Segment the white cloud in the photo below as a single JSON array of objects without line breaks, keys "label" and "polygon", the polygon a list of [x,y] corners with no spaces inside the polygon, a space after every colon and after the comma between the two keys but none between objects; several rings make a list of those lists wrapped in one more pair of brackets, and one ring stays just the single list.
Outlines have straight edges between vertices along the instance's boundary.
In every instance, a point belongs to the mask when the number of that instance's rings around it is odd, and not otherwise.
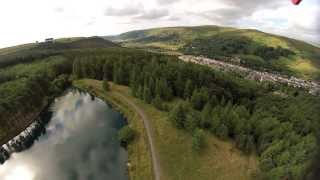
[{"label": "white cloud", "polygon": [[117,34],[132,30],[155,27],[190,25],[199,25],[210,24],[227,25],[239,27],[253,27],[264,31],[286,35],[310,41],[311,40],[320,43],[319,32],[320,13],[318,0],[304,0],[299,6],[295,6],[288,0],[273,0],[267,1],[249,0],[245,1],[233,0],[175,0],[171,1],[167,0],[110,0],[106,1],[102,0],[57,0],[53,1],[49,0],[30,0],[26,1],[16,0],[2,0],[0,4],[1,28],[0,26],[0,47],[2,47],[31,42],[49,37],[91,36]]},{"label": "white cloud", "polygon": [[315,5],[311,3],[312,4],[305,4],[298,7],[292,6],[284,6],[274,10],[270,9],[266,10],[262,10],[254,13],[250,18],[252,24],[256,25],[255,28],[259,28],[270,32],[279,34],[295,38],[307,40],[307,41],[320,42],[320,7]]},{"label": "white cloud", "polygon": [[148,11],[142,12],[144,13],[136,17],[138,19],[151,20],[155,20],[160,18],[165,17],[169,15],[169,11],[165,9],[153,9]]},{"label": "white cloud", "polygon": [[181,0],[157,0],[158,3],[162,5],[167,5],[175,3]]},{"label": "white cloud", "polygon": [[55,12],[60,13],[64,12],[64,8],[62,7],[56,7],[54,10]]},{"label": "white cloud", "polygon": [[112,7],[108,7],[105,12],[105,15],[108,16],[130,16],[140,14],[142,11],[143,13],[144,8],[142,4],[135,4],[137,5],[132,5],[122,8],[117,9]]}]

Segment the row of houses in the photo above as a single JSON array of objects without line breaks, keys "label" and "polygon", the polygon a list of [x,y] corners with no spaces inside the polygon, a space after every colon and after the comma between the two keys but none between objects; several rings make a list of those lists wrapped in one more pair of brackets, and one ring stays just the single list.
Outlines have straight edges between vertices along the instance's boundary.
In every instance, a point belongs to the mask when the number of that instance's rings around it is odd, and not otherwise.
[{"label": "row of houses", "polygon": [[198,64],[205,65],[224,71],[231,71],[240,72],[240,73],[245,75],[248,79],[252,79],[260,82],[264,81],[275,82],[285,84],[292,87],[298,88],[302,88],[308,90],[309,93],[315,95],[320,95],[320,84],[316,83],[317,82],[309,81],[305,80],[294,77],[289,77],[289,78],[282,76],[279,74],[275,74],[267,72],[263,72],[240,66],[213,59],[203,57],[199,57],[187,55],[184,55],[179,57],[179,59],[186,62],[190,62]]}]

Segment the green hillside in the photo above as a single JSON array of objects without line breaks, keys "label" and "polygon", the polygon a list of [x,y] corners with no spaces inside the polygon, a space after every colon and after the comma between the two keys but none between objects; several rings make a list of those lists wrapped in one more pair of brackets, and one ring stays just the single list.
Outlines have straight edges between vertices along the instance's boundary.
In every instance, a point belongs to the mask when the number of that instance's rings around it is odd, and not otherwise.
[{"label": "green hillside", "polygon": [[[320,80],[320,48],[304,42],[280,36],[270,34],[255,30],[247,29],[239,29],[227,27],[209,26],[198,26],[196,27],[178,27],[160,28],[129,32],[115,36],[109,36],[104,38],[114,41],[119,42],[124,46],[128,47],[143,48],[160,51],[208,56],[213,58],[218,57],[223,60],[227,59],[231,57],[238,56],[243,60],[243,64],[254,68],[261,67],[265,70],[281,72],[288,75],[294,75],[305,79]],[[243,51],[238,51],[238,45],[242,46]]]},{"label": "green hillside", "polygon": [[[25,44],[9,47],[8,47],[0,49],[0,56],[2,56],[4,55],[18,53],[25,50],[31,50],[29,49],[37,47],[37,43],[27,43],[29,44]],[[62,43],[69,43],[74,42],[78,40],[85,39],[84,37],[74,37],[70,38],[65,38],[55,39],[55,42]]]},{"label": "green hillside", "polygon": [[76,49],[95,48],[102,48],[115,47],[119,46],[110,41],[108,41],[98,37],[89,37],[91,38],[86,38],[68,39],[68,38],[56,40],[54,43],[47,43],[39,44],[37,47],[37,49],[52,50],[63,50]]},{"label": "green hillside", "polygon": [[99,48],[118,47],[118,45],[114,43],[104,39],[98,37],[94,37],[84,38],[78,37],[80,38],[69,38],[57,39],[52,43],[35,43],[23,45],[16,46],[2,49],[0,49],[0,68],[9,66],[21,63],[26,63],[31,62],[37,59],[45,58],[54,55],[58,55],[65,52],[65,51],[77,49],[86,49]]},{"label": "green hillside", "polygon": [[13,53],[18,52],[24,50],[31,49],[29,48],[35,47],[35,44],[33,43],[29,43],[31,44],[26,44],[14,46],[0,49],[0,56]]}]

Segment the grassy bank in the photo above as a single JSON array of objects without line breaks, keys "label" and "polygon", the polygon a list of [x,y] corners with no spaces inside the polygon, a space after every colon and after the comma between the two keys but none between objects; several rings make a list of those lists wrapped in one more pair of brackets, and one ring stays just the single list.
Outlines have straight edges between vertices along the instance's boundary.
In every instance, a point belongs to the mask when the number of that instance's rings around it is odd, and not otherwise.
[{"label": "grassy bank", "polygon": [[136,112],[132,110],[130,106],[118,96],[113,92],[117,91],[121,87],[114,85],[111,86],[111,92],[106,92],[102,90],[102,84],[100,81],[90,80],[80,80],[74,82],[73,85],[81,89],[86,90],[100,98],[104,99],[113,106],[113,108],[123,113],[125,117],[127,117],[130,127],[134,129],[138,133],[133,143],[131,143],[128,147],[129,161],[131,165],[129,169],[129,175],[131,180],[152,180],[153,175],[151,157],[148,147],[148,142],[145,129],[142,121],[139,116]]},{"label": "grassy bank", "polygon": [[[146,135],[142,122],[137,115],[117,94],[118,93],[128,98],[145,111],[150,120],[153,127],[156,148],[160,159],[162,170],[162,179],[175,180],[193,180],[197,179],[206,180],[218,179],[225,180],[246,180],[251,179],[251,174],[257,170],[257,161],[255,156],[251,156],[243,155],[240,151],[236,149],[233,143],[228,141],[223,141],[208,133],[205,134],[205,142],[206,146],[200,154],[193,152],[191,146],[191,135],[185,131],[174,128],[168,120],[168,113],[160,111],[138,99],[132,97],[129,93],[129,89],[124,86],[120,86],[112,84],[110,93],[102,90],[102,82],[93,80],[81,80],[74,83],[75,86],[85,89],[106,100],[111,103],[128,117],[130,126],[139,132],[139,136],[132,145],[129,146],[129,159],[132,165],[129,173],[132,179],[150,179],[152,173],[150,155],[148,151]],[[172,106],[176,102],[172,102],[167,105]]]}]

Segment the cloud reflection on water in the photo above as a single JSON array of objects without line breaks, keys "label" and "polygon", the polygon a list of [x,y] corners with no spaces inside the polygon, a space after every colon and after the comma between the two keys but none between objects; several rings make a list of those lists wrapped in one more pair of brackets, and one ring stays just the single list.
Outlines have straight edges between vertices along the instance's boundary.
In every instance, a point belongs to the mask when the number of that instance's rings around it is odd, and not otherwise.
[{"label": "cloud reflection on water", "polygon": [[52,107],[54,114],[47,128],[47,134],[41,137],[30,149],[20,153],[13,154],[11,158],[4,165],[0,166],[0,179],[9,180],[87,180],[124,180],[128,179],[126,171],[125,163],[127,159],[127,154],[124,149],[120,147],[119,143],[116,138],[117,127],[123,122],[119,113],[115,112],[99,99],[92,100],[89,95],[76,92],[70,92],[56,101]]}]

